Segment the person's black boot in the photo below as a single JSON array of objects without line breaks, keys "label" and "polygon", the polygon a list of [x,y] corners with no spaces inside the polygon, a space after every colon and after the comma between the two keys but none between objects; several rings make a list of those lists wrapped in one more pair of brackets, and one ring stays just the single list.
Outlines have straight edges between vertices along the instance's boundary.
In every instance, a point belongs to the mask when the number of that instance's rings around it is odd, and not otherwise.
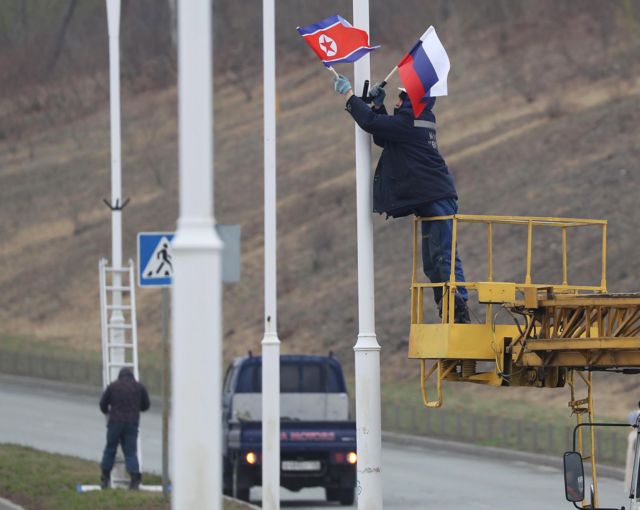
[{"label": "person's black boot", "polygon": [[103,469],[102,472],[100,482],[100,486],[102,490],[105,490],[110,488],[110,471],[106,470]]},{"label": "person's black boot", "polygon": [[469,324],[471,323],[469,309],[466,303],[460,304],[456,302],[454,313],[454,323]]},{"label": "person's black boot", "polygon": [[141,482],[142,477],[141,473],[132,473],[130,482],[129,489],[134,490],[139,490],[139,489]]}]

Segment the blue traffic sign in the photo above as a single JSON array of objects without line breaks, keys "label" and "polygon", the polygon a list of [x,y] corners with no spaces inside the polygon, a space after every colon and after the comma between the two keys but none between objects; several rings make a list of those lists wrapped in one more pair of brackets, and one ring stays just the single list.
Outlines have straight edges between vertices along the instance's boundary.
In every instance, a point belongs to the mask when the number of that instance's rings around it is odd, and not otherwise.
[{"label": "blue traffic sign", "polygon": [[[172,243],[175,232],[140,232],[137,237],[138,283],[139,287],[167,287],[172,285],[173,268]],[[218,224],[216,229],[224,244],[222,256],[222,283],[232,283],[240,281],[240,225],[222,225]]]},{"label": "blue traffic sign", "polygon": [[172,242],[174,236],[174,232],[143,232],[138,234],[137,241],[138,259],[138,285],[141,287],[162,287],[171,286],[173,273],[171,241]]}]

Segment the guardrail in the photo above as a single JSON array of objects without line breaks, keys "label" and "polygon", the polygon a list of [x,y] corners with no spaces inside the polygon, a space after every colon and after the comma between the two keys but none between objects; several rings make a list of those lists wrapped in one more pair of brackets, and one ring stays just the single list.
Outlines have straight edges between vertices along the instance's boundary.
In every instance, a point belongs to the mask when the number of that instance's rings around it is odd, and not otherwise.
[{"label": "guardrail", "polygon": [[[102,387],[102,362],[87,357],[67,358],[51,356],[37,353],[22,352],[9,350],[0,350],[0,373],[12,375],[54,380],[64,382],[98,387]],[[139,364],[140,378],[151,394],[161,394],[162,382],[162,372],[160,368],[151,365]]]},{"label": "guardrail", "polygon": [[[382,410],[382,429],[386,430],[415,435],[454,440],[487,446],[492,446],[544,454],[557,455],[560,460],[563,452],[572,449],[573,429],[575,424],[567,412],[567,419],[562,423],[548,422],[506,417],[495,414],[469,412],[445,409],[428,409],[418,403],[414,407],[383,401]],[[607,429],[599,430],[596,436],[596,453],[598,461],[606,464],[623,468],[625,463],[629,429]],[[588,444],[588,434],[582,439]]]}]

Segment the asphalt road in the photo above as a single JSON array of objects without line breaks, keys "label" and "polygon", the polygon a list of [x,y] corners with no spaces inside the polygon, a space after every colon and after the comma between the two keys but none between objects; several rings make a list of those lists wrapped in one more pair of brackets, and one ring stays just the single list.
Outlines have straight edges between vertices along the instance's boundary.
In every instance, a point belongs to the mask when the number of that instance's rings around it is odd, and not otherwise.
[{"label": "asphalt road", "polygon": [[[445,445],[427,449],[386,442],[383,447],[383,488],[385,509],[438,509],[451,508],[504,510],[509,509],[528,510],[574,508],[564,500],[562,471],[558,468],[537,465],[519,460],[499,460],[488,455],[466,454],[450,451]],[[42,388],[27,387],[3,378],[0,382],[0,441],[29,445],[43,450],[73,455],[98,461],[104,444],[105,422],[97,406],[97,398]],[[161,421],[159,409],[153,409],[142,417],[141,427],[144,470],[161,472]],[[336,505],[325,503],[323,489],[308,489],[295,493],[282,490],[282,507],[309,509],[327,508]],[[622,482],[600,477],[599,482],[601,506],[618,507],[625,505]],[[251,490],[251,501],[259,504],[260,490],[256,488]],[[96,480],[100,471],[96,465]]]}]

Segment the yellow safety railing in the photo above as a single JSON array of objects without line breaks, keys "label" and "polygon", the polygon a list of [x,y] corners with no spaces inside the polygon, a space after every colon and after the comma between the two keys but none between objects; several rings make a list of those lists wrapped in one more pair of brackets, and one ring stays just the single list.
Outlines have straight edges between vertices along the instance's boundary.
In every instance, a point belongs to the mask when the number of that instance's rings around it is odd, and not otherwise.
[{"label": "yellow safety railing", "polygon": [[[459,223],[478,223],[487,225],[487,243],[488,263],[487,282],[494,282],[493,250],[494,246],[494,225],[500,224],[513,225],[521,225],[527,228],[526,266],[524,282],[508,282],[515,284],[516,290],[521,291],[528,287],[548,287],[555,291],[572,293],[585,292],[606,292],[606,250],[607,220],[545,217],[474,215],[455,214],[457,215],[433,217],[418,217],[414,218],[413,241],[413,260],[411,292],[411,324],[422,324],[424,320],[424,289],[440,287],[443,289],[442,323],[454,323],[454,307],[448,304],[454,302],[456,287],[463,287],[471,291],[476,290],[484,282],[474,281],[456,282],[455,269],[458,229]],[[422,283],[418,281],[418,265],[420,258],[420,224],[427,221],[452,221],[452,243],[450,265],[450,274],[448,282]],[[567,256],[567,229],[588,226],[601,228],[601,278],[600,285],[573,285],[569,283]],[[561,229],[562,239],[562,284],[532,283],[533,233],[534,227],[548,227]]]},{"label": "yellow safety railing", "polygon": [[[431,366],[431,368],[427,369],[426,360],[422,359],[421,362],[421,389],[423,404],[428,408],[437,408],[441,407],[443,399],[442,392],[442,382],[447,375],[457,368],[455,363],[449,363],[445,369],[443,361],[438,361]],[[436,401],[428,399],[427,382],[434,373],[436,371],[436,387],[437,397]]]}]

